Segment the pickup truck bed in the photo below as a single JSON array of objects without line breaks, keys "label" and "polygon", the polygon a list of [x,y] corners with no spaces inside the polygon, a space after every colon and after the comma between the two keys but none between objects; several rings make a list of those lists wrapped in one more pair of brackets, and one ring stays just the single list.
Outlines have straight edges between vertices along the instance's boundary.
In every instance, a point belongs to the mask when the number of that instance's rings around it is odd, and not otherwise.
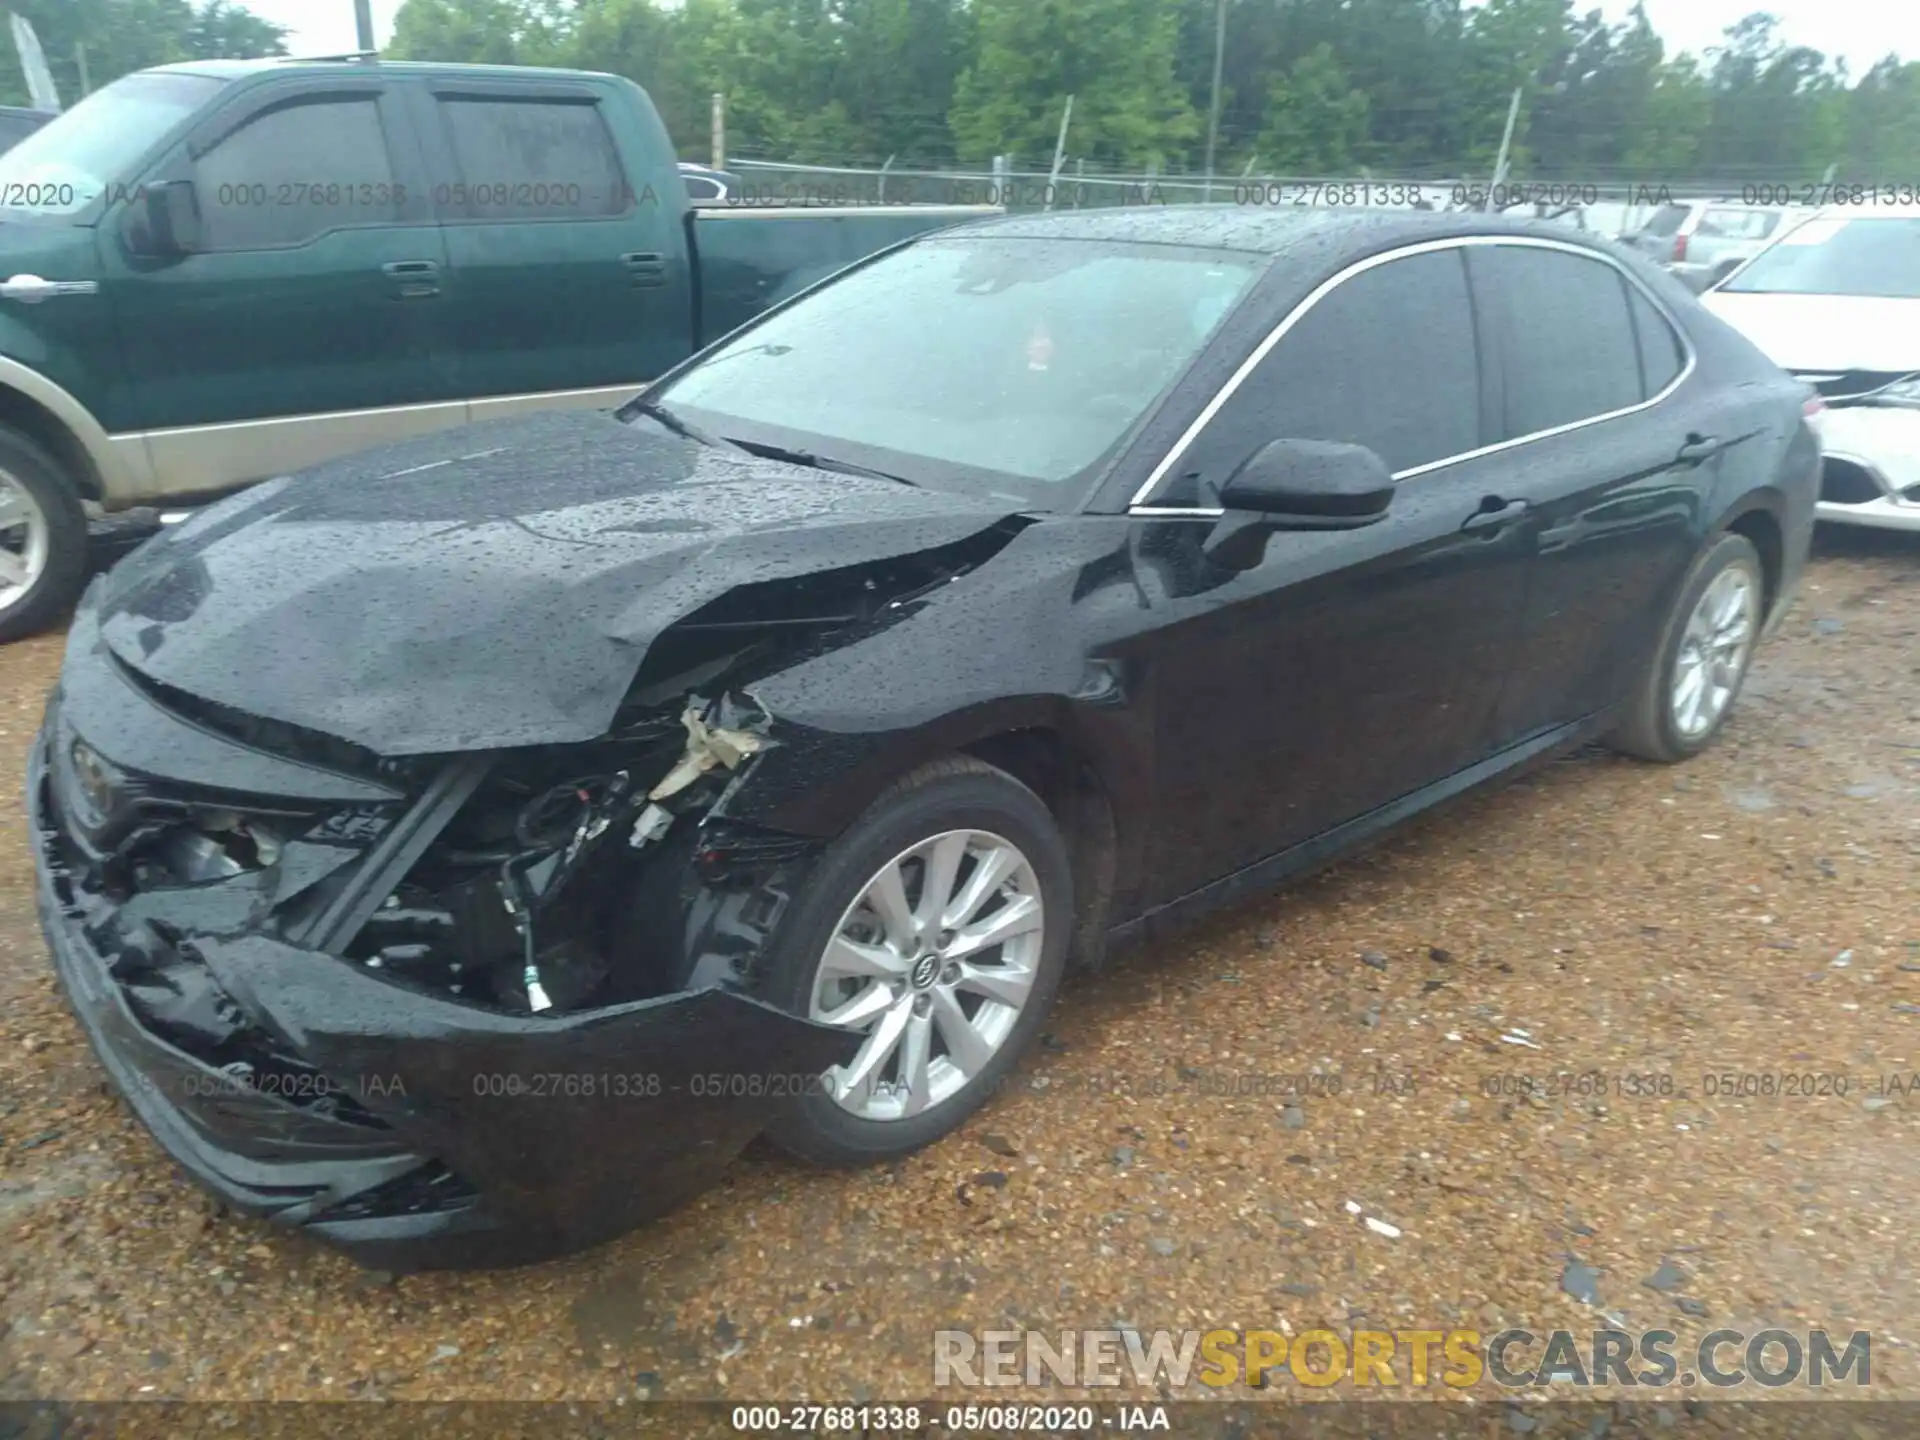
[{"label": "pickup truck bed", "polygon": [[886,208],[764,208],[696,207],[691,215],[701,304],[696,320],[702,346],[718,339],[765,310],[860,259],[928,230],[934,218],[956,223],[993,212],[978,207],[901,207]]}]

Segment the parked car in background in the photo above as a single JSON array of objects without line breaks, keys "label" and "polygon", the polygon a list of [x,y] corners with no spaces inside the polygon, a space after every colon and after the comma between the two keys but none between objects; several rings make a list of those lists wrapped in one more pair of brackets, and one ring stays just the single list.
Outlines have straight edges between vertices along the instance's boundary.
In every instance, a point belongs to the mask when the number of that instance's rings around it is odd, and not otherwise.
[{"label": "parked car in background", "polygon": [[724,202],[736,196],[740,187],[740,178],[731,172],[681,161],[679,168],[689,199],[695,203]]},{"label": "parked car in background", "polygon": [[374,444],[489,417],[555,407],[612,407],[694,350],[846,264],[926,230],[990,212],[987,207],[895,207],[853,210],[693,208],[667,134],[644,91],[625,79],[579,71],[351,61],[195,62],[137,73],[102,88],[0,157],[0,310],[0,641],[52,623],[70,604],[87,574],[86,500],[110,509],[224,491]]},{"label": "parked car in background", "polygon": [[1920,532],[1920,207],[1832,208],[1800,223],[1703,297],[1707,307],[1748,336],[1786,370],[1818,391],[1827,407],[1816,423],[1826,457],[1819,519],[1842,523]]},{"label": "parked car in background", "polygon": [[44,111],[22,107],[0,106],[0,153],[10,149],[55,118],[56,112]]},{"label": "parked car in background", "polygon": [[525,415],[364,454],[229,497],[101,575],[82,601],[28,777],[41,916],[63,983],[109,1073],[161,1143],[235,1208],[329,1239],[383,1269],[525,1260],[602,1240],[702,1188],[759,1131],[814,1162],[887,1161],[940,1138],[993,1095],[1040,1029],[1072,954],[1082,959],[1312,867],[1455,794],[1596,737],[1650,761],[1680,762],[1711,744],[1736,700],[1755,645],[1796,593],[1808,546],[1820,459],[1798,385],[1655,266],[1555,225],[1427,213],[1208,206],[1061,211],[935,233],[856,266],[669,373],[620,412]]},{"label": "parked car in background", "polygon": [[1705,290],[1760,250],[1797,213],[1785,207],[1756,206],[1723,201],[1689,200],[1664,204],[1625,242],[1659,262],[1696,290]]}]

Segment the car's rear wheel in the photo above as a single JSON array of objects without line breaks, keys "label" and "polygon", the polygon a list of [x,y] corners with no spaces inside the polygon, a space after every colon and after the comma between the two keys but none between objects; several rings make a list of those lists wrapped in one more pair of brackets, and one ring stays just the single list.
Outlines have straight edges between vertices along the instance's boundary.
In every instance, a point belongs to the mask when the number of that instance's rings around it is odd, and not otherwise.
[{"label": "car's rear wheel", "polygon": [[55,623],[77,598],[87,576],[88,525],[77,495],[61,475],[55,462],[37,445],[19,433],[0,427],[0,644],[30,635]]},{"label": "car's rear wheel", "polygon": [[818,1088],[794,1101],[767,1132],[778,1145],[806,1159],[829,1164],[863,1163],[908,1153],[948,1133],[992,1095],[1041,1025],[1064,971],[1072,921],[1071,873],[1065,842],[1044,803],[1011,775],[962,757],[928,766],[893,786],[829,848],[772,948],[766,992],[775,1003],[820,1022],[856,1031],[864,1037],[853,1061],[829,1071]]},{"label": "car's rear wheel", "polygon": [[1660,642],[1618,729],[1607,740],[1616,750],[1667,764],[1684,760],[1706,748],[1719,733],[1743,685],[1762,626],[1765,578],[1757,549],[1742,535],[1725,533],[1695,561],[1662,633]]}]

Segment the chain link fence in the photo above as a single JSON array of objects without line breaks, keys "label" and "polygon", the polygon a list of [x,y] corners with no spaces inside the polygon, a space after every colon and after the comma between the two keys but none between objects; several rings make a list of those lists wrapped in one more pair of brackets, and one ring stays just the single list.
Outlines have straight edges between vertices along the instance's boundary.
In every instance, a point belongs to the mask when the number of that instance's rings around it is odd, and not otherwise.
[{"label": "chain link fence", "polygon": [[1485,178],[1444,179],[1363,175],[1325,177],[1269,173],[1207,176],[1115,171],[1070,161],[1057,173],[998,164],[981,169],[806,165],[755,159],[734,159],[727,167],[740,181],[727,203],[752,206],[801,205],[993,204],[1018,212],[1153,205],[1202,204],[1355,208],[1493,209],[1548,218],[1611,237],[1634,233],[1668,200],[1701,199],[1766,204],[1774,198],[1752,184],[1626,179],[1582,183],[1520,180],[1490,187]]}]

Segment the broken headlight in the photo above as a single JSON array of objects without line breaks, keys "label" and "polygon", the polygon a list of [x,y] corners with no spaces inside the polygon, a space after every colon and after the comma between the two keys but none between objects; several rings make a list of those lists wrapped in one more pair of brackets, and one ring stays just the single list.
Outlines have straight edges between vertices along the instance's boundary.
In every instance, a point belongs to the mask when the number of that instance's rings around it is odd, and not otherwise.
[{"label": "broken headlight", "polygon": [[68,784],[64,787],[67,804],[74,821],[89,834],[96,834],[105,828],[112,817],[118,798],[124,787],[125,778],[121,772],[83,740],[75,737],[67,748],[65,759]]}]

